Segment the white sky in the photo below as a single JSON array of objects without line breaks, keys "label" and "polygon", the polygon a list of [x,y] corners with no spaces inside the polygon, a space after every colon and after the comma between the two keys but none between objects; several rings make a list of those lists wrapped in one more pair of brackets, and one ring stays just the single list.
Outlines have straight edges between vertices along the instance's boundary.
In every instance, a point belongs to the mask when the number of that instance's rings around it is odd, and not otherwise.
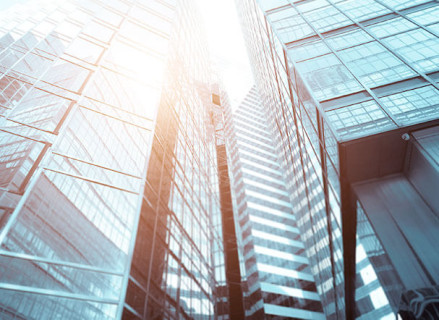
[{"label": "white sky", "polygon": [[253,83],[253,79],[241,30],[235,5],[234,0],[196,0],[203,17],[212,57],[213,57],[228,93],[233,103],[239,102],[245,95],[251,87]]}]

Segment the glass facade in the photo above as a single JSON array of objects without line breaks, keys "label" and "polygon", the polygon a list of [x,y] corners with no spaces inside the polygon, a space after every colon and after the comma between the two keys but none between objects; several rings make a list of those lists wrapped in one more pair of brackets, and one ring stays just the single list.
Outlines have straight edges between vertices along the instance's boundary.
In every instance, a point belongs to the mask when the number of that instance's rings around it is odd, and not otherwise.
[{"label": "glass facade", "polygon": [[277,146],[273,145],[272,122],[267,123],[267,118],[256,89],[252,88],[242,102],[233,112],[229,108],[227,116],[227,135],[230,166],[235,204],[235,218],[244,276],[246,319],[325,319],[320,301],[303,244],[284,181],[284,172],[280,165]]},{"label": "glass facade", "polygon": [[245,316],[242,277],[240,267],[239,249],[237,239],[237,231],[235,225],[234,215],[233,194],[229,170],[229,151],[226,145],[226,126],[224,114],[230,107],[229,97],[226,92],[216,85],[216,93],[212,94],[211,122],[215,132],[215,137],[219,186],[222,229],[225,263],[226,286],[223,291],[224,300],[228,303],[228,308],[222,309],[228,313],[222,312],[218,315],[226,319],[237,320],[244,319]]},{"label": "glass facade", "polygon": [[34,0],[0,12],[0,309],[0,319],[215,319],[221,305],[217,291],[224,283],[224,268],[214,134],[208,124],[210,93],[212,79],[205,43],[193,3],[189,1],[157,0],[150,1],[104,0],[80,1]]},{"label": "glass facade", "polygon": [[[439,43],[438,18],[439,7],[437,1],[323,0],[294,1],[290,0],[236,1],[241,14],[241,19],[254,72],[264,105],[273,118],[278,132],[277,139],[283,153],[283,166],[287,177],[286,181],[297,222],[327,319],[393,319],[400,308],[399,296],[407,289],[437,286],[434,275],[426,266],[431,260],[418,255],[420,250],[399,247],[400,255],[419,263],[429,281],[419,282],[413,287],[395,280],[408,277],[408,273],[397,269],[397,256],[387,257],[381,253],[391,251],[391,242],[375,226],[379,223],[372,218],[375,208],[371,206],[360,211],[362,202],[357,204],[356,199],[367,195],[351,189],[354,184],[395,174],[414,180],[415,174],[407,168],[410,149],[414,143],[412,133],[421,128],[437,124],[439,110],[437,101],[439,65],[435,48]],[[413,231],[418,233],[418,239],[405,240],[409,246],[423,239],[435,239],[434,232],[426,233],[419,223]],[[417,186],[415,191],[411,190],[410,199],[417,199],[416,193],[428,196],[427,187]],[[396,194],[388,192],[389,202],[396,204]],[[426,209],[418,211],[420,217],[432,214]],[[402,221],[405,216],[391,213],[393,218]],[[437,264],[438,258],[432,250],[430,254]],[[429,206],[432,200],[427,197],[425,201]]]}]

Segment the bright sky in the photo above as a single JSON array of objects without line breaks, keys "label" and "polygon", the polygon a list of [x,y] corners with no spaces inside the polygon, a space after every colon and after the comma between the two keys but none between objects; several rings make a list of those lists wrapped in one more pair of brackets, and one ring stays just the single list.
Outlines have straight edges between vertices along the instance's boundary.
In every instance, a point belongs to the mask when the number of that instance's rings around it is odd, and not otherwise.
[{"label": "bright sky", "polygon": [[203,16],[210,47],[211,53],[216,63],[224,84],[232,100],[235,104],[241,100],[252,86],[253,80],[241,30],[234,0],[196,0]]}]

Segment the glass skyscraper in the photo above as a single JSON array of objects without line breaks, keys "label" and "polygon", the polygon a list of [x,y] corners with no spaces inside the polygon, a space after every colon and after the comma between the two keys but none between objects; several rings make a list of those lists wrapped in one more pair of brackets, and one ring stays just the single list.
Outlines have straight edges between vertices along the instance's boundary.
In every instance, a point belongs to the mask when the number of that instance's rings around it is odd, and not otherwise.
[{"label": "glass skyscraper", "polygon": [[319,297],[304,249],[304,245],[300,238],[300,234],[285,183],[283,170],[280,165],[277,145],[273,143],[272,121],[267,121],[266,111],[261,104],[255,87],[253,87],[235,110],[229,109],[226,115],[227,123],[227,135],[232,185],[235,201],[235,218],[240,252],[242,256],[245,294],[246,319],[325,319]]},{"label": "glass skyscraper", "polygon": [[30,0],[0,12],[0,319],[239,319],[245,316],[251,319],[394,319],[397,313],[404,319],[439,319],[439,199],[439,1],[424,0],[237,0],[257,85],[233,113],[212,69],[194,0]]},{"label": "glass skyscraper", "polygon": [[245,0],[236,2],[239,9],[249,53],[264,105],[274,119],[278,142],[281,146],[287,186],[313,274],[327,319],[394,319],[397,312],[405,319],[424,317],[434,319],[438,317],[438,273],[439,254],[434,244],[438,242],[439,208],[436,195],[439,187],[438,147],[439,143],[439,50],[439,5],[438,1],[374,0]]},{"label": "glass skyscraper", "polygon": [[217,289],[225,284],[214,132],[209,123],[212,78],[205,43],[193,3],[183,0],[130,1],[126,0],[75,0],[67,1],[35,0],[0,12],[0,319],[215,319],[222,304],[217,298]]}]

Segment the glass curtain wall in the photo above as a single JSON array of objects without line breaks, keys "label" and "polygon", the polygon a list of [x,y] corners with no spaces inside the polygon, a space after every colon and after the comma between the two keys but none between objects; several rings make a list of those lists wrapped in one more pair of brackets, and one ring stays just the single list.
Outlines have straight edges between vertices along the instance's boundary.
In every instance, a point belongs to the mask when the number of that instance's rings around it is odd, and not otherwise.
[{"label": "glass curtain wall", "polygon": [[246,319],[325,319],[320,301],[306,254],[304,244],[300,238],[300,233],[284,179],[285,175],[279,161],[278,147],[273,138],[273,121],[267,121],[264,107],[254,86],[235,110],[229,110],[227,115],[228,125],[227,135],[234,189],[234,195],[236,203],[235,222],[239,231],[239,241],[246,278]]},{"label": "glass curtain wall", "polygon": [[[190,2],[168,0],[138,1],[118,0],[66,1],[34,0],[0,12],[0,295],[0,318],[5,319],[115,319],[123,317],[214,318],[215,290],[222,273],[214,274],[214,263],[221,267],[222,251],[219,229],[211,228],[219,216],[213,135],[206,128],[206,113],[201,92],[210,85],[207,57],[202,38],[194,35],[199,29]],[[143,241],[149,244],[134,244],[140,220],[140,231],[153,230]]]},{"label": "glass curtain wall", "polygon": [[[330,318],[342,319],[345,315],[345,303],[351,294],[345,295],[345,284],[352,279],[344,279],[345,268],[341,209],[343,193],[340,182],[340,145],[361,138],[410,126],[420,125],[438,118],[437,52],[433,49],[438,45],[438,3],[434,1],[383,1],[375,0],[353,1],[312,0],[304,1],[277,0],[273,1],[249,1],[236,1],[239,9],[251,59],[264,104],[274,120],[279,132],[278,138],[284,153],[284,166],[287,173],[290,192],[309,259],[326,314]],[[359,318],[393,318],[398,306],[390,304],[362,243],[361,238],[356,245],[355,315]]]},{"label": "glass curtain wall", "polygon": [[217,292],[224,283],[224,260],[222,243],[215,144],[215,132],[211,126],[210,119],[211,88],[213,81],[206,44],[194,5],[189,1],[181,1],[177,9],[177,15],[170,39],[170,56],[167,68],[167,81],[164,87],[155,130],[151,156],[147,174],[147,181],[129,282],[125,316],[134,319],[214,319],[224,313],[228,303],[221,303],[221,296]]}]

